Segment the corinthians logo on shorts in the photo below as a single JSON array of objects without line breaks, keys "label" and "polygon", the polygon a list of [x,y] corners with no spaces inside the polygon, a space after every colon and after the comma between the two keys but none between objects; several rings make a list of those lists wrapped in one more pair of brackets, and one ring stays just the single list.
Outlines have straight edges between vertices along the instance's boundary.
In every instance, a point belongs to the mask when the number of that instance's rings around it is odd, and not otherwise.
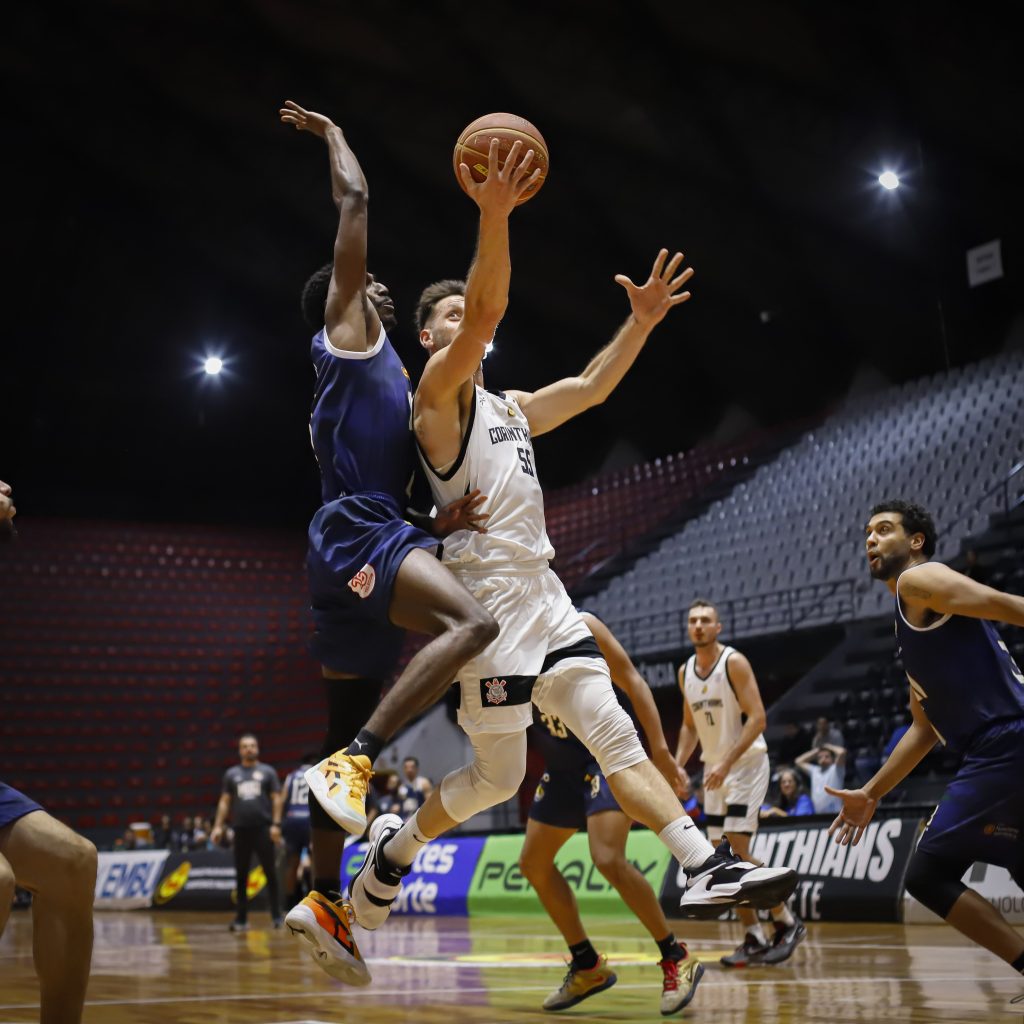
[{"label": "corinthians logo on shorts", "polygon": [[505,703],[508,698],[506,680],[494,678],[494,679],[483,682],[486,689],[486,699],[489,704],[498,704]]}]

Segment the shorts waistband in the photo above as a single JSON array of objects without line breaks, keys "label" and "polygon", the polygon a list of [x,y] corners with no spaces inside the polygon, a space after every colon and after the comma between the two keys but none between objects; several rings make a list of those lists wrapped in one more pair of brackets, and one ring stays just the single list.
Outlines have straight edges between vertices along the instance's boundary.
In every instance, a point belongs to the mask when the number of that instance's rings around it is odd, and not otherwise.
[{"label": "shorts waistband", "polygon": [[461,563],[457,562],[445,562],[446,567],[454,574],[458,576],[484,577],[493,576],[499,577],[516,576],[521,576],[525,577],[542,575],[549,571],[549,564],[547,560],[541,560],[536,562]]}]

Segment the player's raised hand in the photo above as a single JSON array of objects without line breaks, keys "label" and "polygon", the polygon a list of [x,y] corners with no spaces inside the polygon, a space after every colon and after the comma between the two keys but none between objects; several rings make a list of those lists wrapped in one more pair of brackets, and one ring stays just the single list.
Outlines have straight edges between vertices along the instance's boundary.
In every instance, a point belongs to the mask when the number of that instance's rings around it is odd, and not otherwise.
[{"label": "player's raised hand", "polygon": [[677,275],[676,273],[684,258],[683,253],[677,252],[667,264],[668,250],[662,249],[655,260],[648,280],[642,285],[635,284],[628,276],[621,274],[615,276],[614,280],[626,289],[634,318],[643,327],[652,328],[662,320],[671,308],[688,300],[691,296],[690,291],[678,291],[693,276],[694,270],[690,266]]},{"label": "player's raised hand", "polygon": [[298,131],[308,131],[324,139],[328,130],[334,126],[333,122],[324,115],[311,111],[306,110],[293,101],[287,99],[284,106],[279,111],[282,123],[293,125]]},{"label": "player's raised hand", "polygon": [[460,530],[470,530],[474,532],[487,533],[485,522],[489,517],[489,513],[481,513],[477,511],[487,499],[477,488],[438,511],[432,521],[432,534],[442,539]]},{"label": "player's raised hand", "polygon": [[829,836],[836,835],[836,842],[845,845],[857,845],[872,817],[877,805],[877,800],[872,798],[862,789],[853,790],[835,789],[826,785],[824,789],[828,794],[838,797],[843,801],[843,807],[829,828]]},{"label": "player's raised hand", "polygon": [[541,178],[541,168],[530,171],[536,153],[530,148],[523,154],[521,139],[514,142],[503,164],[500,159],[498,138],[491,138],[488,156],[488,174],[482,183],[474,181],[470,168],[467,163],[460,163],[459,168],[460,177],[466,191],[482,211],[507,217],[524,193]]}]

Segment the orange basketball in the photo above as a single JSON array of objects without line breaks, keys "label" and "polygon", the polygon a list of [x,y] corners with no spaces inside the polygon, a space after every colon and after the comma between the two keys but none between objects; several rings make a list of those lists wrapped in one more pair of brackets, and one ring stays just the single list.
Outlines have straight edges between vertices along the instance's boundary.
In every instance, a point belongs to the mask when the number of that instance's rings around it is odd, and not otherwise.
[{"label": "orange basketball", "polygon": [[454,148],[453,167],[460,186],[464,187],[459,173],[459,164],[464,162],[470,167],[473,179],[478,182],[485,180],[488,172],[488,158],[490,143],[493,138],[498,139],[500,159],[503,163],[515,141],[522,141],[520,160],[528,149],[533,149],[535,154],[530,171],[540,167],[541,176],[519,200],[517,205],[524,203],[538,192],[547,178],[549,159],[547,146],[539,130],[528,120],[510,113],[489,113],[475,120],[461,132]]}]

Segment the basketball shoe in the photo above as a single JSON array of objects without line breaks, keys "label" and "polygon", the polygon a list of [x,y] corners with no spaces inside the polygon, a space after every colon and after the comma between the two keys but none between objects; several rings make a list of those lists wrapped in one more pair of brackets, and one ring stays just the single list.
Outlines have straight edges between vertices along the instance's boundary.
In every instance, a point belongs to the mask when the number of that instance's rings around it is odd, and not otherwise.
[{"label": "basketball shoe", "polygon": [[732,906],[748,906],[758,909],[767,909],[784,902],[795,889],[798,879],[797,873],[792,869],[757,866],[742,860],[733,854],[727,838],[723,839],[711,857],[688,874],[686,887],[680,902],[680,916],[697,919],[713,919]]},{"label": "basketball shoe", "polygon": [[732,968],[742,968],[761,965],[766,962],[765,958],[772,948],[771,943],[767,942],[762,943],[753,933],[747,932],[744,936],[743,941],[732,954],[720,958],[720,963],[724,966]]},{"label": "basketball shoe", "polygon": [[543,1001],[543,1009],[550,1011],[557,1011],[569,1008],[590,997],[613,986],[617,980],[616,974],[609,968],[606,955],[601,954],[594,968],[588,969],[576,969],[570,964],[561,986]]},{"label": "basketball shoe", "polygon": [[683,960],[664,959],[658,963],[663,972],[663,984],[660,1008],[661,1014],[666,1016],[680,1011],[689,1004],[704,973],[704,967],[694,956],[690,955]]},{"label": "basketball shoe", "polygon": [[369,844],[363,864],[349,886],[350,897],[357,923],[370,931],[379,928],[389,916],[392,904],[401,891],[403,877],[409,873],[411,866],[395,867],[388,862],[383,852],[383,846],[403,825],[402,819],[396,814],[382,814],[374,820],[369,832]]},{"label": "basketball shoe", "polygon": [[806,927],[800,918],[794,915],[794,923],[788,927],[780,922],[774,922],[774,935],[771,941],[771,946],[764,956],[763,963],[768,964],[777,964],[786,960],[792,955],[797,945],[807,936]]},{"label": "basketball shoe", "polygon": [[372,980],[366,964],[361,955],[351,930],[351,904],[342,900],[334,901],[314,890],[287,913],[285,922],[292,936],[305,944],[312,959],[328,975],[340,981],[356,986],[367,986]]},{"label": "basketball shoe", "polygon": [[369,782],[373,775],[370,759],[362,755],[350,756],[342,749],[303,773],[310,792],[328,815],[343,829],[353,835],[362,835],[367,825],[365,802]]}]

